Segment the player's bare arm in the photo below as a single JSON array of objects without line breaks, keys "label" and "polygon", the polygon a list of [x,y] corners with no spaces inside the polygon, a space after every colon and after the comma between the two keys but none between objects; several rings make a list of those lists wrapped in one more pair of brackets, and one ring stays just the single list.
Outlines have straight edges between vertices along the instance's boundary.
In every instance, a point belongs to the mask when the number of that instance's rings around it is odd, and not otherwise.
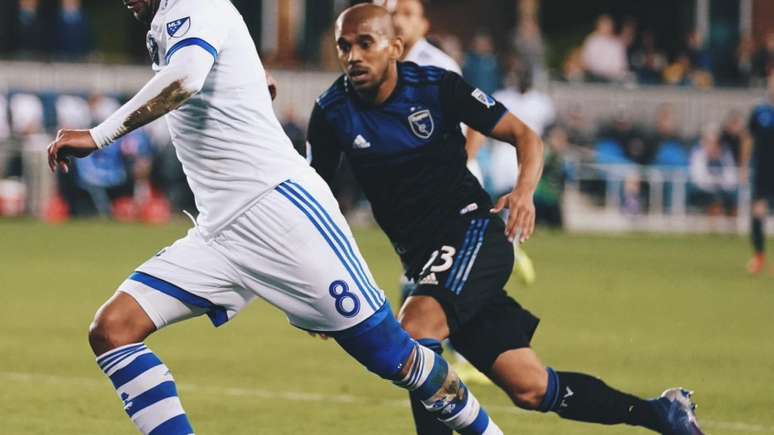
[{"label": "player's bare arm", "polygon": [[54,142],[49,145],[48,152],[49,166],[53,172],[58,168],[68,171],[68,159],[72,157],[82,158],[111,143],[117,139],[145,125],[176,109],[201,90],[205,80],[213,64],[213,58],[207,53],[194,48],[184,49],[173,59],[171,63],[158,73],[129,101],[101,124],[90,130],[60,130]]},{"label": "player's bare arm", "polygon": [[506,208],[511,210],[506,227],[506,234],[509,240],[513,241],[518,235],[520,242],[526,242],[535,230],[535,209],[533,197],[542,173],[543,165],[543,144],[540,138],[528,127],[514,115],[507,113],[496,125],[489,135],[495,139],[512,144],[516,147],[520,170],[516,185],[511,193],[500,198],[491,212],[497,213]]}]

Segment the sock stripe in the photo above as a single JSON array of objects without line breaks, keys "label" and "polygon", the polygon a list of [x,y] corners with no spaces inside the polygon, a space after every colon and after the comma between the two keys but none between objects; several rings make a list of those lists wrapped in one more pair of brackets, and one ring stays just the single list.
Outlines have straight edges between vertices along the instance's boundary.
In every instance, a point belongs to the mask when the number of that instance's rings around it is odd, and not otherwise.
[{"label": "sock stripe", "polygon": [[439,355],[435,354],[435,360],[431,369],[427,377],[423,383],[419,385],[415,393],[418,398],[423,401],[428,399],[434,395],[443,385],[448,375],[448,365]]},{"label": "sock stripe", "polygon": [[130,417],[136,413],[160,401],[170,397],[177,397],[177,393],[174,381],[165,381],[149,389],[136,397],[129,400],[125,406],[125,410]]},{"label": "sock stripe", "polygon": [[139,344],[132,344],[114,349],[110,352],[104,354],[97,359],[97,363],[100,367],[104,367],[109,364],[117,358],[121,359],[121,356],[125,355],[130,352],[134,350],[146,346],[140,342]]},{"label": "sock stripe", "polygon": [[133,398],[138,396],[147,390],[167,381],[174,381],[167,367],[163,364],[157,366],[147,370],[132,380],[117,389],[118,397],[124,397],[124,395]]},{"label": "sock stripe", "polygon": [[484,434],[489,426],[490,420],[489,416],[483,408],[479,408],[478,414],[473,422],[468,426],[458,431],[462,435],[473,435]]},{"label": "sock stripe", "polygon": [[106,362],[102,367],[103,372],[108,373],[114,368],[123,362],[128,360],[132,356],[147,350],[146,346],[141,346],[143,347],[136,348],[126,352],[114,359],[109,362]]},{"label": "sock stripe", "polygon": [[168,420],[179,415],[184,414],[181,403],[178,397],[171,397],[162,400],[134,414],[131,418],[142,434],[149,434]]},{"label": "sock stripe", "polygon": [[152,353],[148,353],[138,357],[130,364],[111,375],[110,378],[117,390],[146,371],[163,363]]},{"label": "sock stripe", "polygon": [[181,414],[169,419],[151,431],[149,435],[188,435],[193,434],[193,430],[185,414]]},{"label": "sock stripe", "polygon": [[153,353],[148,349],[143,349],[143,350],[128,356],[115,364],[109,367],[104,373],[109,377],[111,377],[120,370],[130,365],[138,358],[144,355]]}]

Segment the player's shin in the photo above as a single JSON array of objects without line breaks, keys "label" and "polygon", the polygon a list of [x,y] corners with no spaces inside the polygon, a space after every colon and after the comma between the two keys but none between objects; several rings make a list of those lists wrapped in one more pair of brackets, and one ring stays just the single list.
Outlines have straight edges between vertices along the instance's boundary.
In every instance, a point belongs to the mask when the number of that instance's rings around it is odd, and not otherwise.
[{"label": "player's shin", "polygon": [[188,435],[194,433],[178,397],[175,382],[168,369],[153,352],[142,343],[134,343],[114,349],[97,357],[97,362],[100,368],[110,379],[124,405],[124,409],[135,425],[145,435]]},{"label": "player's shin", "polygon": [[626,424],[644,427],[659,432],[661,423],[659,417],[651,402],[613,389],[597,378],[586,374],[566,372],[557,372],[548,368],[548,386],[543,401],[537,410],[544,412],[554,411],[563,418],[579,421],[603,424]]},{"label": "player's shin", "polygon": [[[419,396],[418,389],[409,393],[412,411],[417,435],[452,435],[451,429],[437,419],[435,415],[426,409],[422,401]],[[417,341],[422,345],[441,355],[443,351],[442,343],[437,340],[431,339],[421,339]]]},{"label": "player's shin", "polygon": [[472,393],[442,357],[426,347],[417,344],[407,364],[407,375],[394,383],[411,391],[413,396],[420,400],[427,410],[448,427],[462,434],[480,434],[491,435],[502,434],[502,432],[490,418]]}]

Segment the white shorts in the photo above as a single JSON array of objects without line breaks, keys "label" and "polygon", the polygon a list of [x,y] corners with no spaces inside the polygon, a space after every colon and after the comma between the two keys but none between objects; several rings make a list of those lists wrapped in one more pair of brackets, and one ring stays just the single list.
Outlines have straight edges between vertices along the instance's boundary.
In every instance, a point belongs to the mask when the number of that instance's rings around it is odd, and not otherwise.
[{"label": "white shorts", "polygon": [[352,234],[329,188],[312,169],[278,186],[260,199],[246,211],[208,241],[194,227],[187,235],[140,266],[118,289],[133,296],[159,328],[180,320],[206,313],[217,327],[234,316],[257,296],[285,312],[290,322],[297,327],[310,331],[331,332],[347,329],[369,318],[385,303],[385,296],[377,286],[356,245]]}]

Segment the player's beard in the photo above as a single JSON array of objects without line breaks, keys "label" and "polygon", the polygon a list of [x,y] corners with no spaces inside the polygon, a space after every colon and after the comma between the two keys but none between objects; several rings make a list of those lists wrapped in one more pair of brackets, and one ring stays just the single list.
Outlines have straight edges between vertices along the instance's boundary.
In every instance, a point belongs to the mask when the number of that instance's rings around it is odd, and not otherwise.
[{"label": "player's beard", "polygon": [[[161,0],[149,0],[143,4],[146,5],[140,11],[133,13],[134,17],[139,21],[149,27],[155,15],[158,10]],[[130,2],[128,0],[124,0],[125,5]]]}]

